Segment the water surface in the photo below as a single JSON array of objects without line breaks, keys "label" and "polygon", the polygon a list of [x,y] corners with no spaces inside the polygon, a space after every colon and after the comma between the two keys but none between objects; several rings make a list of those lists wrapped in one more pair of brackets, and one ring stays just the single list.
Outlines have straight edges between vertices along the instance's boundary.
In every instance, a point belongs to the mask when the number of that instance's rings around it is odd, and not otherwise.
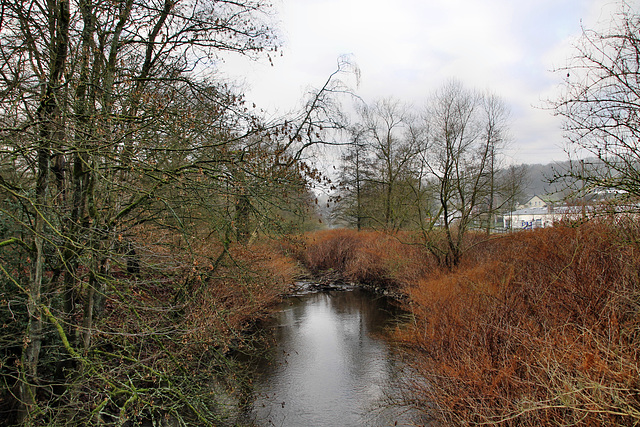
[{"label": "water surface", "polygon": [[256,395],[251,412],[256,426],[361,426],[416,425],[406,410],[386,405],[388,398],[397,394],[399,381],[405,370],[393,349],[382,337],[383,329],[396,319],[398,312],[384,300],[358,289],[347,291],[335,291],[302,295],[288,299],[272,324],[275,343],[270,350],[270,360],[261,361],[255,383]]}]

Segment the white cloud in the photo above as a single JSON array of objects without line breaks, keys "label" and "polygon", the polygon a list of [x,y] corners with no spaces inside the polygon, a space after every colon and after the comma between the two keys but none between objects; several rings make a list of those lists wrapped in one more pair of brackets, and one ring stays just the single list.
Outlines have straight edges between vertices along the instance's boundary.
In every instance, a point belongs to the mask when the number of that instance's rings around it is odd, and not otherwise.
[{"label": "white cloud", "polygon": [[369,101],[379,97],[393,96],[418,104],[447,79],[455,77],[471,87],[491,90],[501,96],[511,105],[514,112],[513,133],[516,160],[530,162],[560,160],[563,155],[559,121],[548,112],[539,109],[543,99],[553,97],[561,78],[550,72],[554,67],[562,66],[570,53],[571,42],[580,34],[582,21],[587,28],[606,24],[618,2],[612,0],[436,0],[281,0],[276,5],[282,25],[284,57],[275,59],[275,67],[270,67],[264,63],[252,64],[236,59],[229,60],[226,69],[246,77],[250,88],[248,96],[264,107],[284,111],[294,107],[308,85],[320,86],[331,72],[335,70],[337,56],[352,53],[362,72],[362,83],[358,93]]}]

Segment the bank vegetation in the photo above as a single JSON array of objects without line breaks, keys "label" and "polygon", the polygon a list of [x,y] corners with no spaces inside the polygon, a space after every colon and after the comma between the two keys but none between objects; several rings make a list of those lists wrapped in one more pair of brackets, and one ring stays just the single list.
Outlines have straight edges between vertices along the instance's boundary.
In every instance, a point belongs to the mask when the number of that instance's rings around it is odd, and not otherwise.
[{"label": "bank vegetation", "polygon": [[604,219],[577,224],[561,224],[552,228],[502,235],[488,239],[482,234],[470,235],[464,244],[468,251],[454,270],[441,266],[430,251],[410,240],[412,235],[336,230],[316,233],[306,237],[302,259],[313,271],[340,270],[345,280],[367,283],[405,295],[400,304],[410,313],[410,319],[392,332],[393,339],[405,349],[406,362],[417,374],[407,379],[400,404],[413,406],[445,425],[637,425],[640,420],[640,361],[638,352],[640,335],[639,229],[634,219],[624,221]]}]

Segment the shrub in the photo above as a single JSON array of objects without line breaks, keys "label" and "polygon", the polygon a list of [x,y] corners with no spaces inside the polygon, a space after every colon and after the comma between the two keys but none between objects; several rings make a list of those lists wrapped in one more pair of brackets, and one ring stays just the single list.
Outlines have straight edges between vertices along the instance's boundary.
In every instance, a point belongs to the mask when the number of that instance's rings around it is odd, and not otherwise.
[{"label": "shrub", "polygon": [[306,235],[300,260],[313,275],[332,274],[334,279],[365,284],[390,289],[398,290],[415,281],[435,266],[432,258],[422,247],[410,243],[410,236],[397,233],[387,234],[381,232],[340,229],[320,231]]},{"label": "shrub", "polygon": [[637,425],[640,420],[638,345],[640,341],[640,288],[638,284],[639,264],[634,247],[621,241],[618,231],[605,222],[591,222],[575,227],[563,226],[515,234],[476,245],[457,269],[451,272],[442,271],[419,280],[408,289],[415,320],[414,325],[397,331],[396,336],[410,352],[419,376],[407,384],[411,395],[427,408],[435,408],[435,415],[444,422],[462,424],[540,425],[544,424]]}]

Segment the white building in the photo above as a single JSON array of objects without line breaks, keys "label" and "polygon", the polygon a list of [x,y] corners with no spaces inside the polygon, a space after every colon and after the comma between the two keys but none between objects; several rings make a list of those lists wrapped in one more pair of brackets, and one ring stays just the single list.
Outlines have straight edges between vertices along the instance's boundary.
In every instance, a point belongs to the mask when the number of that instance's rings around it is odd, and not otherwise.
[{"label": "white building", "polygon": [[594,203],[599,199],[604,200],[612,194],[609,191],[603,198],[602,193],[597,193],[599,197],[591,200],[589,204],[556,206],[552,202],[548,202],[538,196],[534,196],[525,203],[518,206],[517,210],[503,215],[504,229],[519,230],[532,229],[552,226],[559,221],[566,220],[576,221],[586,217],[592,218],[600,215],[607,216],[614,215],[617,217],[621,217],[625,216],[630,217],[635,221],[640,220],[640,204],[636,203],[621,204]]},{"label": "white building", "polygon": [[522,209],[531,208],[546,208],[549,203],[540,197],[536,195],[533,195],[528,201],[521,205],[518,205],[518,210]]},{"label": "white building", "polygon": [[547,207],[526,208],[518,209],[509,213],[503,217],[504,225],[506,229],[530,229],[550,226],[553,222],[553,216],[549,214]]},{"label": "white building", "polygon": [[503,216],[504,225],[506,229],[518,230],[539,228],[553,226],[553,224],[564,219],[579,219],[584,213],[584,207],[580,206],[564,206],[556,207],[551,203],[544,200],[538,196],[535,195],[525,203],[518,206],[518,209]]}]

